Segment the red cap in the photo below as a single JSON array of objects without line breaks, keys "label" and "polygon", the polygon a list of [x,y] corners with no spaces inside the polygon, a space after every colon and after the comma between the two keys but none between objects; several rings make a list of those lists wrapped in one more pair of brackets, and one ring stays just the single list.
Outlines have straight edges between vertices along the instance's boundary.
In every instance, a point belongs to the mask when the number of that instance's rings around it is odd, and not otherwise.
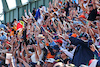
[{"label": "red cap", "polygon": [[46,25],[43,25],[43,27],[46,27]]},{"label": "red cap", "polygon": [[55,42],[61,43],[62,45],[63,41],[60,39],[56,40]]},{"label": "red cap", "polygon": [[85,16],[83,15],[78,16],[81,18],[85,18]]}]

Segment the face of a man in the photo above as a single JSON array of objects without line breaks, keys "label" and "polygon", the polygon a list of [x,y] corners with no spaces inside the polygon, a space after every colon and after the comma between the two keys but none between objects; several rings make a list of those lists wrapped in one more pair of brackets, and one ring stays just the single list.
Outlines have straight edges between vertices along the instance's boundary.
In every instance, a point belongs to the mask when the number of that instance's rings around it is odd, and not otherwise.
[{"label": "face of a man", "polygon": [[93,10],[93,6],[90,6],[89,9],[91,12]]},{"label": "face of a man", "polygon": [[53,67],[53,64],[52,63],[48,63],[47,66],[48,67]]},{"label": "face of a man", "polygon": [[61,54],[61,58],[67,57],[66,56],[66,55],[63,51]]},{"label": "face of a man", "polygon": [[58,51],[54,49],[53,48],[53,52],[56,53]]}]

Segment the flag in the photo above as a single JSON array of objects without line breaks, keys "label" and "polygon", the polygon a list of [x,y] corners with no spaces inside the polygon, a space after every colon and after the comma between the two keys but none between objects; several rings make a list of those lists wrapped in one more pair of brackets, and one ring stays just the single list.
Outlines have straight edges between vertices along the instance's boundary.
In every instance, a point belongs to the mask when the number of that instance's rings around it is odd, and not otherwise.
[{"label": "flag", "polygon": [[17,26],[17,30],[20,30],[18,29],[23,28],[23,25],[20,23],[18,23]]}]

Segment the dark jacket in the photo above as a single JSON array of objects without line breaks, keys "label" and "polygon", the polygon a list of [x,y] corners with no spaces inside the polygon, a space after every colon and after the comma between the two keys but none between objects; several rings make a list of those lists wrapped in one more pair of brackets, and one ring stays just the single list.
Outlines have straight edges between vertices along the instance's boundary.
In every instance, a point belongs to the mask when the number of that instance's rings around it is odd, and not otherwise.
[{"label": "dark jacket", "polygon": [[54,53],[52,48],[49,46],[47,46],[49,50],[51,53],[51,55],[55,55],[54,59],[56,60],[62,58],[60,56],[61,52],[59,52],[59,50],[55,53]]},{"label": "dark jacket", "polygon": [[94,54],[95,54],[98,61],[96,67],[99,67],[100,65],[100,53],[97,53],[99,52],[95,50]]},{"label": "dark jacket", "polygon": [[77,66],[81,66],[79,65],[83,64],[87,65],[89,61],[90,60],[94,58],[94,54],[93,53],[90,49],[88,43],[89,42],[85,42],[80,39],[74,38],[75,37],[70,37],[69,39],[73,45],[77,46],[75,51],[74,54],[72,62],[74,64]]},{"label": "dark jacket", "polygon": [[90,11],[89,15],[88,20],[92,21],[96,20],[97,13],[97,9],[98,8],[94,9],[91,11]]}]

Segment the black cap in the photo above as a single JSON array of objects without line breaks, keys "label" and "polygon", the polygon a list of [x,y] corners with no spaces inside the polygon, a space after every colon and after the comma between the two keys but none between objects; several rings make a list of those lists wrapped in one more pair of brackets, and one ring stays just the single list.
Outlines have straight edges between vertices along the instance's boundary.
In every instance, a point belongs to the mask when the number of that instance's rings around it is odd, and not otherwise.
[{"label": "black cap", "polygon": [[93,4],[90,4],[87,6],[92,7],[93,7]]}]

